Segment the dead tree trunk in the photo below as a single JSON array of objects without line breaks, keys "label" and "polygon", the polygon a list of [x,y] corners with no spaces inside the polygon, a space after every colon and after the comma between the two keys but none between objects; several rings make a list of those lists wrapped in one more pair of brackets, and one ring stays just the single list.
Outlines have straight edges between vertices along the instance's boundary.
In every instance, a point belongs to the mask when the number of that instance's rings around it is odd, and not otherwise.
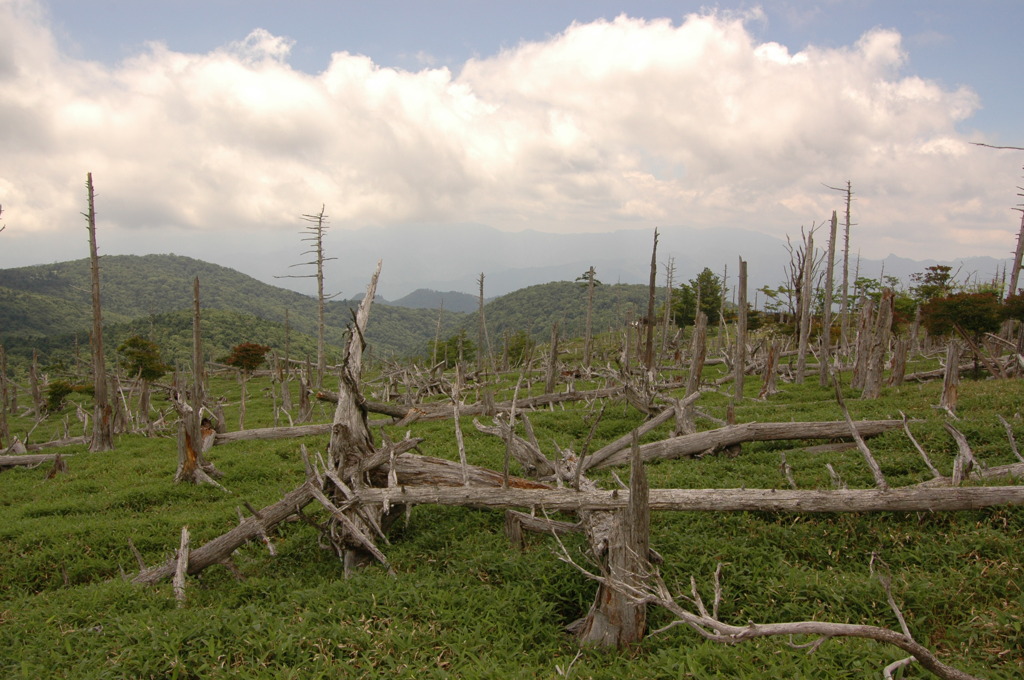
[{"label": "dead tree trunk", "polygon": [[894,309],[894,296],[891,289],[884,289],[880,300],[867,354],[867,360],[862,398],[867,399],[875,399],[880,396],[885,358],[891,337],[891,328]]},{"label": "dead tree trunk", "polygon": [[840,344],[843,352],[847,353],[849,349],[849,268],[850,238],[851,219],[852,185],[848,179],[845,188],[827,186],[827,188],[845,193],[845,213],[843,259],[840,309]]},{"label": "dead tree trunk", "polygon": [[478,280],[479,285],[478,308],[479,325],[478,334],[477,370],[481,372],[485,371],[487,367],[492,366],[492,352],[486,325],[485,314],[484,281],[484,274],[481,273]]},{"label": "dead tree trunk", "polygon": [[42,417],[45,411],[40,384],[39,385],[38,355],[36,350],[33,350],[32,362],[29,367],[29,375],[28,373],[30,394],[33,402],[33,417],[38,419]]},{"label": "dead tree trunk", "polygon": [[893,356],[891,372],[888,384],[891,386],[899,386],[903,384],[906,372],[906,365],[912,341],[908,338],[903,337],[896,340]]},{"label": "dead tree trunk", "polygon": [[654,345],[654,330],[656,323],[654,314],[656,289],[657,265],[656,259],[658,240],[658,232],[655,228],[650,269],[648,300],[646,319],[646,333],[644,353],[644,364],[647,371],[652,372],[655,366]]},{"label": "dead tree trunk", "polygon": [[795,383],[804,383],[806,371],[806,363],[809,346],[811,327],[811,302],[814,256],[813,227],[806,235],[800,279],[801,284],[799,333],[798,338],[798,355],[795,378]]},{"label": "dead tree trunk", "polygon": [[88,172],[86,185],[88,197],[87,227],[89,236],[93,322],[91,335],[92,345],[92,368],[94,387],[94,410],[92,438],[89,449],[94,452],[105,451],[114,449],[113,434],[113,414],[108,398],[103,343],[98,251],[96,239],[96,226],[92,174]]},{"label": "dead tree trunk", "polygon": [[304,214],[300,218],[310,225],[300,233],[307,234],[301,240],[313,242],[312,249],[302,253],[302,255],[312,255],[316,258],[310,262],[301,263],[291,266],[310,265],[315,265],[316,273],[311,275],[285,276],[274,278],[317,278],[318,319],[317,348],[317,367],[315,380],[309,380],[315,388],[321,388],[326,368],[325,331],[325,301],[334,295],[325,296],[324,289],[324,275],[323,270],[325,262],[337,258],[324,258],[323,237],[327,228],[327,218],[324,204],[318,214]]},{"label": "dead tree trunk", "polygon": [[[604,570],[615,583],[624,583],[633,588],[644,589],[650,569],[648,558],[650,547],[650,521],[649,488],[644,465],[640,456],[638,442],[634,436],[632,447],[629,501],[623,509],[612,513],[602,512],[587,514],[583,519],[593,557],[605,563]],[[628,596],[623,590],[603,582],[599,587],[593,604],[588,614],[576,629],[583,643],[606,647],[622,647],[639,642],[644,636],[646,625],[646,604]]]},{"label": "dead tree trunk", "polygon": [[[691,341],[690,364],[687,380],[685,396],[688,397],[699,390],[706,354],[707,316],[700,310],[698,305],[693,333]],[[682,413],[678,414],[682,434],[688,434],[696,431],[692,406],[683,409]]]},{"label": "dead tree trunk", "polygon": [[592,322],[593,296],[595,284],[595,269],[591,265],[588,270],[584,275],[587,282],[587,305],[585,327],[585,338],[584,365],[587,370],[591,367],[591,363],[593,347],[592,336]]},{"label": "dead tree trunk", "polygon": [[778,343],[773,340],[769,340],[766,344],[764,351],[765,354],[762,385],[758,395],[759,400],[767,397],[778,393],[777,382],[777,369],[780,350]]},{"label": "dead tree trunk", "polygon": [[557,322],[552,325],[550,348],[545,383],[545,392],[549,394],[554,393],[558,374],[557,364],[558,346],[558,324]]},{"label": "dead tree trunk", "polygon": [[865,296],[861,296],[860,303],[860,310],[855,345],[855,359],[851,379],[851,386],[855,389],[863,389],[865,383],[870,347],[871,330],[874,317],[874,302]]},{"label": "dead tree trunk", "polygon": [[7,411],[9,403],[7,372],[7,361],[5,349],[0,343],[0,450],[5,448],[10,439],[10,434],[7,416]]},{"label": "dead tree trunk", "polygon": [[947,348],[945,369],[943,375],[943,389],[939,407],[954,415],[957,406],[960,371],[959,361],[961,351],[958,342],[950,338]]},{"label": "dead tree trunk", "polygon": [[1024,209],[1016,208],[1022,213],[1021,224],[1017,239],[1017,243],[1009,284],[1009,289],[1007,293],[1007,297],[1017,295],[1018,289],[1020,272],[1022,267],[1022,260],[1024,260]]},{"label": "dead tree trunk", "polygon": [[824,297],[822,324],[820,335],[819,372],[819,386],[824,387],[828,386],[830,381],[829,372],[831,360],[831,337],[834,264],[838,222],[836,212],[833,211],[830,226],[830,232],[826,263]]},{"label": "dead tree trunk", "polygon": [[734,395],[737,400],[743,400],[744,377],[746,368],[747,346],[747,264],[740,256],[739,261],[738,284],[738,294],[737,299],[738,311],[736,341],[733,370],[734,374]]},{"label": "dead tree trunk", "polygon": [[[195,276],[193,284],[193,381],[190,389],[185,389],[177,384],[174,404],[179,416],[178,445],[178,466],[175,476],[175,482],[205,483],[220,486],[214,479],[223,475],[205,459],[205,451],[213,445],[213,432],[208,436],[204,436],[201,414],[204,402],[204,364],[201,337],[200,288],[199,278]],[[183,397],[187,392],[191,398],[191,404]]]},{"label": "dead tree trunk", "polygon": [[[847,439],[851,437],[850,427],[845,421],[767,423],[743,423],[649,443],[640,447],[645,461],[694,456],[728,448],[745,442],[818,439]],[[856,421],[857,432],[863,437],[875,436],[902,427],[902,420]],[[607,457],[598,465],[591,466],[597,468],[620,465],[626,462],[627,452],[621,451]]]}]

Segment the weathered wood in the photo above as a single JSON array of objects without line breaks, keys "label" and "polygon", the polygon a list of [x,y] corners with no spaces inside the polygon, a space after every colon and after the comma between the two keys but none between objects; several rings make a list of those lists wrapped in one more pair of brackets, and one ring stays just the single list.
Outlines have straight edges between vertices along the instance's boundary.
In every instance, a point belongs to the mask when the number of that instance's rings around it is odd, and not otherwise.
[{"label": "weathered wood", "polygon": [[[63,455],[62,454],[37,454],[15,455],[0,455],[0,469],[23,466],[26,467],[33,467],[48,463],[53,463],[57,458]],[[66,453],[63,458],[69,457]]]},{"label": "weathered wood", "polygon": [[748,337],[747,326],[747,262],[740,257],[739,262],[737,297],[738,308],[734,362],[734,397],[738,400],[742,400],[747,357],[747,341]]},{"label": "weathered wood", "polygon": [[939,406],[951,414],[955,413],[958,399],[958,388],[960,373],[959,367],[960,347],[955,340],[950,339],[947,348],[946,363],[943,375],[943,389]]},{"label": "weathered wood", "polygon": [[70,437],[52,441],[25,445],[26,451],[37,451],[49,448],[58,448],[68,446],[80,445],[89,443],[91,437],[85,436],[79,436],[77,437]]},{"label": "weathered wood", "polygon": [[819,378],[819,386],[826,387],[829,383],[829,376],[832,353],[831,337],[835,255],[838,224],[837,212],[833,211],[830,223],[830,229],[827,253],[825,265],[825,279],[823,291],[824,295],[822,318],[822,325],[820,335]]},{"label": "weathered wood", "polygon": [[[258,538],[264,530],[269,530],[313,501],[313,489],[308,483],[304,483],[284,496],[281,500],[260,510],[260,517],[253,515],[240,522],[238,526],[196,549],[190,552],[187,574],[196,574],[208,567],[226,560],[235,550],[251,540]],[[174,574],[177,560],[173,558],[164,563],[142,571],[131,580],[135,583],[146,584],[155,583]]]},{"label": "weathered wood", "polygon": [[221,445],[241,441],[270,440],[288,439],[309,436],[317,436],[329,434],[332,428],[332,423],[310,425],[267,428],[261,428],[242,431],[222,433],[216,434],[213,441],[214,445]]},{"label": "weathered wood", "polygon": [[94,204],[94,189],[91,171],[87,176],[88,211],[86,215],[90,252],[91,292],[93,322],[90,338],[92,349],[92,366],[94,394],[93,431],[89,450],[95,452],[114,450],[113,429],[113,412],[108,399],[103,342],[99,266],[99,260],[96,237],[96,224]]},{"label": "weathered wood", "polygon": [[[988,507],[1024,505],[1024,486],[970,487],[947,487],[933,488],[921,486],[908,488],[824,490],[700,489],[651,489],[649,504],[652,511],[831,513],[864,512],[921,512],[974,510]],[[532,489],[437,486],[403,486],[389,489],[363,489],[355,492],[355,500],[361,503],[420,504],[455,505],[500,508],[542,508],[549,511],[608,511],[626,508],[630,493],[624,490],[577,491],[570,489]]]},{"label": "weathered wood", "polygon": [[814,227],[806,235],[804,240],[805,246],[800,276],[801,280],[799,304],[798,355],[795,377],[795,383],[804,383],[807,364],[806,360],[809,346],[811,327],[811,305],[812,283],[814,268]]},{"label": "weathered wood", "polygon": [[[691,341],[691,360],[686,385],[685,396],[690,396],[698,391],[701,383],[703,367],[707,365],[706,356],[706,345],[707,317],[697,304],[693,334]],[[692,406],[678,412],[679,428],[682,434],[689,434],[696,431]]]},{"label": "weathered wood", "polygon": [[186,600],[185,587],[185,580],[189,562],[190,546],[190,535],[187,526],[183,526],[181,532],[181,539],[179,548],[176,555],[175,573],[172,582],[176,599],[181,607]]},{"label": "weathered wood", "polygon": [[584,472],[602,463],[614,454],[622,452],[628,447],[634,436],[641,437],[665,423],[674,418],[680,409],[688,408],[701,392],[697,392],[681,401],[677,407],[664,410],[658,415],[644,423],[633,431],[624,435],[584,458],[581,464],[582,471]]},{"label": "weathered wood", "polygon": [[606,536],[589,536],[592,554],[604,549],[603,572],[608,574],[609,581],[600,584],[591,610],[577,629],[582,643],[606,647],[622,647],[639,642],[643,637],[646,626],[646,603],[637,601],[617,586],[621,583],[639,591],[645,587],[651,569],[647,558],[649,550],[650,507],[648,501],[649,488],[635,433],[630,454],[631,469],[629,501],[623,509],[614,513],[610,519],[610,533]]},{"label": "weathered wood", "polygon": [[[515,406],[518,411],[533,410],[555,404],[618,397],[626,391],[623,385],[584,391],[573,391],[550,393],[516,400]],[[415,420],[426,421],[448,419],[453,417],[454,411],[452,404],[447,402],[430,403],[412,407],[369,400],[364,400],[366,411],[403,419],[409,418],[415,412]],[[460,405],[460,415],[465,416],[487,415],[489,411],[498,412],[506,412],[512,409],[512,400],[493,403],[492,407],[481,403]],[[338,394],[327,390],[319,390],[315,396],[319,400],[337,403]]]},{"label": "weathered wood", "polygon": [[526,476],[545,478],[555,476],[555,467],[551,462],[536,445],[513,433],[508,423],[496,418],[494,427],[485,426],[474,418],[473,425],[480,432],[498,437],[506,442],[506,450],[522,467]]},{"label": "weathered wood", "polygon": [[[872,473],[877,488],[884,490],[889,488],[881,469],[860,433],[858,428],[852,419],[846,406],[842,394],[842,390],[837,376],[833,376],[834,387],[837,401],[846,421],[852,437]],[[904,418],[900,423],[905,427],[906,423]]]},{"label": "weathered wood", "polygon": [[874,325],[871,334],[862,395],[863,399],[874,399],[880,396],[885,358],[891,336],[891,327],[894,309],[894,295],[891,289],[885,288],[882,293]]},{"label": "weathered wood", "polygon": [[[826,421],[821,422],[763,423],[744,423],[663,440],[646,444],[640,447],[645,461],[692,456],[752,441],[804,440],[813,439],[847,439],[852,436],[846,421]],[[873,421],[856,421],[857,432],[863,437],[875,436],[902,426],[902,420],[877,420]],[[626,456],[620,451],[604,460],[601,464],[591,467],[603,467],[624,464]]]},{"label": "weathered wood", "polygon": [[[193,575],[212,565],[221,563],[228,559],[234,551],[249,541],[259,538],[312,502],[316,496],[314,490],[318,483],[315,478],[295,488],[280,500],[257,511],[242,520],[232,529],[191,552],[189,560],[188,573]],[[393,488],[363,489],[353,492],[354,502],[361,503],[360,494],[366,491],[397,492],[403,488],[412,488],[422,484],[433,490],[456,486],[462,487],[463,471],[459,464],[451,461],[409,454],[403,454],[393,457],[398,486]],[[482,488],[501,488],[502,480],[500,473],[472,465],[468,467],[471,487],[464,487],[476,491]],[[173,576],[177,561],[172,558],[163,564],[144,569],[131,580],[136,583],[151,584]],[[532,490],[551,490],[549,485],[513,477],[507,490],[515,491]],[[372,472],[385,482],[390,465],[386,456],[383,465]],[[396,446],[408,443],[400,441]]]}]

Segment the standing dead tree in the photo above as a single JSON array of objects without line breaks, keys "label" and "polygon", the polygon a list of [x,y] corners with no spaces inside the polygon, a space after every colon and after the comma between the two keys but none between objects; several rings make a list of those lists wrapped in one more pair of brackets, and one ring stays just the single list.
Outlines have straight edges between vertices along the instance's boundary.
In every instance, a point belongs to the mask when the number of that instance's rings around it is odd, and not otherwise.
[{"label": "standing dead tree", "polygon": [[[198,484],[209,484],[220,487],[215,478],[221,477],[222,473],[206,460],[204,455],[213,445],[215,434],[212,428],[203,428],[202,411],[205,399],[204,374],[204,363],[200,327],[201,318],[200,309],[200,287],[199,278],[195,277],[193,284],[193,357],[192,386],[188,389],[176,388],[173,400],[174,406],[179,415],[178,436],[178,467],[174,478],[176,482],[188,482]],[[186,392],[191,399],[183,398]]]},{"label": "standing dead tree", "polygon": [[802,244],[794,248],[787,236],[787,246],[790,253],[789,277],[793,291],[797,291],[797,305],[798,355],[795,382],[802,383],[805,378],[807,356],[811,331],[811,301],[815,266],[814,233],[818,227],[812,225],[811,229],[805,232],[801,227]]},{"label": "standing dead tree", "polygon": [[743,399],[744,377],[746,371],[748,322],[747,315],[747,262],[740,257],[739,261],[737,305],[738,309],[733,373],[734,373],[734,395],[737,400]]},{"label": "standing dead tree", "polygon": [[323,238],[324,234],[327,229],[327,217],[324,204],[317,214],[304,214],[300,218],[309,224],[301,233],[306,235],[301,240],[313,242],[312,250],[303,251],[302,255],[314,255],[315,259],[309,262],[299,263],[291,266],[301,266],[316,265],[316,274],[287,276],[280,276],[274,278],[316,278],[317,282],[318,317],[317,352],[317,362],[316,383],[312,386],[316,389],[321,388],[326,368],[325,331],[325,301],[337,296],[337,293],[325,297],[324,290],[324,263],[338,258],[328,258],[324,257]]},{"label": "standing dead tree", "polygon": [[93,431],[89,449],[95,452],[112,450],[114,446],[113,435],[113,412],[108,399],[102,331],[102,317],[98,252],[96,238],[96,218],[94,200],[94,188],[91,171],[87,176],[88,212],[84,214],[87,220],[87,227],[89,236],[93,322],[91,334],[92,354],[92,369],[94,385],[94,400]]},{"label": "standing dead tree", "polygon": [[594,267],[590,266],[584,274],[576,279],[578,281],[585,280],[587,285],[587,302],[585,328],[584,367],[590,370],[593,349],[592,326],[593,298],[595,286],[601,284],[596,278],[596,273]]},{"label": "standing dead tree", "polygon": [[655,228],[650,269],[648,300],[646,318],[646,333],[644,351],[644,366],[648,372],[653,372],[655,367],[654,340],[654,331],[656,323],[654,315],[656,290],[658,232]]},{"label": "standing dead tree", "polygon": [[851,222],[851,206],[853,198],[851,181],[847,180],[845,188],[834,187],[827,185],[823,185],[829,189],[845,193],[845,207],[844,238],[840,314],[840,342],[843,352],[848,351],[849,331],[849,265],[850,243],[850,227],[856,225]]},{"label": "standing dead tree", "polygon": [[825,388],[828,384],[831,354],[831,342],[832,308],[833,303],[835,251],[838,223],[837,214],[833,210],[830,226],[830,231],[828,247],[825,265],[825,277],[822,322],[820,337],[819,368],[819,385]]}]

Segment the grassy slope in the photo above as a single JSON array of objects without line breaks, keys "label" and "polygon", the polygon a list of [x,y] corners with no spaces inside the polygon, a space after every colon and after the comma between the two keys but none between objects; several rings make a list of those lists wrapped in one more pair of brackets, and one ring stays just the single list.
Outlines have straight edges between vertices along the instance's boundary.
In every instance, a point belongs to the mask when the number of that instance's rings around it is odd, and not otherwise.
[{"label": "grassy slope", "polygon": [[[315,530],[299,522],[278,529],[276,559],[258,544],[242,548],[235,558],[246,579],[238,581],[218,567],[189,580],[187,606],[176,607],[169,583],[142,589],[123,583],[119,574],[137,569],[127,543],[132,539],[150,565],[167,558],[177,545],[181,525],[189,524],[195,545],[219,535],[235,523],[235,509],[245,499],[257,507],[275,500],[303,479],[297,441],[228,445],[211,452],[232,493],[171,483],[175,465],[174,441],[121,436],[115,453],[89,454],[78,448],[68,473],[46,482],[40,469],[0,472],[0,676],[16,678],[283,678],[394,677],[553,678],[573,660],[579,648],[560,628],[586,612],[595,586],[555,556],[550,538],[532,536],[524,553],[510,548],[502,533],[502,513],[461,508],[416,507],[384,548],[400,575],[393,579],[374,566],[345,581],[338,560],[317,547]],[[666,557],[666,580],[685,589],[692,574],[710,598],[708,579],[718,561],[724,564],[722,617],[729,621],[823,619],[897,625],[867,564],[873,551],[888,563],[894,576],[894,591],[918,640],[938,649],[947,661],[987,678],[1015,678],[1024,673],[1024,560],[1019,545],[1024,526],[1024,509],[1001,509],[954,514],[793,516],[756,513],[656,513],[651,545]],[[571,669],[573,678],[879,678],[881,667],[902,655],[867,641],[829,641],[811,657],[776,640],[722,648],[678,627],[622,653],[587,649]],[[783,442],[747,445],[740,456],[657,463],[649,467],[653,487],[780,487],[786,484],[778,469]],[[963,382],[959,426],[988,465],[1012,462],[996,413],[1012,418],[1024,397],[1024,383]],[[954,448],[935,409],[939,384],[888,388],[882,399],[865,403],[847,394],[854,417],[898,417],[898,410],[925,421],[912,428],[943,471],[949,472]],[[839,415],[828,390],[790,385],[767,402],[745,401],[736,408],[739,421],[836,419]],[[869,487],[871,479],[857,452],[822,456],[789,449],[786,456],[801,487],[829,487],[823,463],[831,461],[851,487]],[[590,428],[581,407],[531,414],[539,441],[580,450]],[[871,445],[893,485],[923,480],[928,474],[902,433],[875,439]],[[455,457],[451,423],[424,423],[409,428],[427,454]],[[501,468],[502,446],[463,423],[471,462]],[[614,438],[640,422],[632,408],[609,405],[593,446]],[[249,426],[269,425],[270,414],[257,383],[250,387]],[[710,393],[701,408],[724,416],[726,397]],[[237,403],[237,384],[216,380],[211,390]],[[36,441],[59,428],[55,419],[36,430]],[[324,449],[325,437],[306,440],[311,449]],[[667,623],[664,613],[652,612],[652,626]],[[19,419],[12,429],[24,432],[31,424]],[[234,428],[238,415],[229,408],[226,421]],[[917,669],[902,677],[925,677]],[[316,418],[330,418],[322,406]]]}]

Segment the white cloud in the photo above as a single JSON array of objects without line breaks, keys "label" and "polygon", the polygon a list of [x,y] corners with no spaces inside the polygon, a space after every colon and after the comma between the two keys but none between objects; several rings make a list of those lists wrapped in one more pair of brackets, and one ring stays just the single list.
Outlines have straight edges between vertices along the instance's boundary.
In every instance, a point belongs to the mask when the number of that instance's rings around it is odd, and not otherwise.
[{"label": "white cloud", "polygon": [[973,93],[901,73],[908,59],[898,32],[875,29],[840,50],[814,47],[795,53],[780,44],[756,42],[745,22],[765,21],[763,15],[692,14],[681,23],[624,18],[569,26],[562,34],[467,62],[457,75],[443,67],[411,71],[381,67],[365,57],[338,51],[320,75],[301,73],[287,64],[292,42],[256,28],[245,40],[206,54],[183,54],[158,44],[112,68],[63,56],[37,4],[24,0],[0,3],[0,74],[0,199],[13,232],[48,234],[79,226],[85,172],[94,172],[105,223],[125,229],[181,228],[206,231],[295,232],[299,215],[326,203],[335,228],[410,222],[483,222],[499,228],[577,231],[674,224],[743,226],[780,235],[829,216],[840,197],[821,186],[852,180],[857,197],[857,244],[865,255],[885,255],[889,249],[911,256],[1002,255],[1013,243],[991,242],[1004,225],[1008,242],[1014,231],[1008,204],[1013,202],[1018,158],[969,145],[957,128],[981,105]]}]

